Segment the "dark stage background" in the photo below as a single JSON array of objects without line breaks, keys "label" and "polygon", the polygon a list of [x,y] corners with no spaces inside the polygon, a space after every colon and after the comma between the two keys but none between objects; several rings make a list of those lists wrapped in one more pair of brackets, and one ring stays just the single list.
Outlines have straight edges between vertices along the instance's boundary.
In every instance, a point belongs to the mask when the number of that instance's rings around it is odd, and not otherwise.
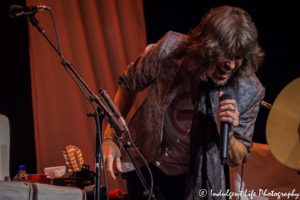
[{"label": "dark stage background", "polygon": [[[266,1],[264,4],[253,1],[214,1],[210,0],[194,1],[148,1],[144,0],[144,7],[148,43],[155,42],[169,30],[177,31],[182,33],[186,33],[197,24],[202,16],[209,8],[225,4],[239,6],[247,10],[252,16],[258,28],[260,43],[266,54],[263,65],[257,74],[266,89],[266,94],[265,101],[272,104],[281,90],[291,81],[300,76],[300,67],[298,61],[299,55],[299,22],[300,16],[296,3],[290,1],[270,2]],[[25,0],[0,0],[1,14],[1,41],[0,88],[1,92],[0,105],[0,112],[8,117],[10,121],[11,136],[10,167],[12,176],[16,174],[18,165],[23,164],[27,165],[28,173],[36,173],[36,165],[32,108],[30,74],[28,47],[28,40],[27,23],[26,18],[22,17],[15,19],[8,18],[7,13],[8,6],[14,4],[25,5]],[[254,142],[266,143],[265,132],[265,128],[269,111],[265,108],[261,108],[258,117],[253,138]]]}]

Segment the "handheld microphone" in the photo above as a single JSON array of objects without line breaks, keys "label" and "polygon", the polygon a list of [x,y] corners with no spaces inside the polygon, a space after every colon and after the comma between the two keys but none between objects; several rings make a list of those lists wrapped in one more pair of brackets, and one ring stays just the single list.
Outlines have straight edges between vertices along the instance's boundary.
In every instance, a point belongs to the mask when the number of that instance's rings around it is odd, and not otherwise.
[{"label": "handheld microphone", "polygon": [[[227,156],[228,146],[229,128],[230,126],[228,122],[221,122],[220,129],[220,155],[221,163],[222,165],[226,164]],[[220,99],[220,101],[222,101],[226,99],[230,99],[229,95],[223,94]]]},{"label": "handheld microphone", "polygon": [[122,124],[126,131],[129,132],[129,130],[127,126],[126,122],[124,118],[121,114],[119,110],[116,106],[113,101],[110,97],[108,93],[104,90],[100,89],[99,92],[101,98],[103,99],[110,109],[112,111]]},{"label": "handheld microphone", "polygon": [[46,6],[42,5],[26,7],[18,5],[11,5],[8,10],[8,15],[9,17],[14,18],[24,15],[31,15],[41,11],[50,10],[50,8]]}]

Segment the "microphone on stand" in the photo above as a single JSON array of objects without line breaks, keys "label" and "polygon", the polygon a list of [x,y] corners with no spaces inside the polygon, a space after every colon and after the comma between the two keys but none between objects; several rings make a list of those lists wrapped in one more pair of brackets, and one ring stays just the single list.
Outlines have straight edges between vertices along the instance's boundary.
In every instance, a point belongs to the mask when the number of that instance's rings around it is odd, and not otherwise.
[{"label": "microphone on stand", "polygon": [[42,5],[25,7],[24,6],[16,5],[11,5],[8,10],[8,16],[12,18],[14,18],[25,15],[31,15],[41,11],[50,10],[50,8],[46,6]]},{"label": "microphone on stand", "polygon": [[101,98],[103,99],[110,109],[118,119],[121,123],[127,132],[129,132],[129,130],[127,126],[126,122],[124,118],[121,114],[119,110],[116,106],[113,101],[110,97],[109,95],[105,90],[101,89],[100,88],[99,93]]},{"label": "microphone on stand", "polygon": [[[221,163],[222,165],[226,164],[227,156],[228,146],[229,128],[230,126],[228,122],[221,122],[220,129],[220,155]],[[220,101],[227,100],[225,99],[230,99],[229,95],[223,94],[220,99]]]}]

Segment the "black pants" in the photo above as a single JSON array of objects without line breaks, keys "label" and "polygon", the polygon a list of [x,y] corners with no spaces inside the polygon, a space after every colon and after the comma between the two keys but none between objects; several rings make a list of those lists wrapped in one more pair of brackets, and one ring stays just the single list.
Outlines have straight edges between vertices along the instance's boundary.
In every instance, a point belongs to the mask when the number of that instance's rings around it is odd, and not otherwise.
[{"label": "black pants", "polygon": [[[176,176],[171,176],[167,175],[154,165],[153,164],[149,164],[151,170],[153,175],[154,183],[153,191],[157,200],[183,200],[184,198],[185,182],[186,176],[185,174]],[[127,181],[128,200],[147,200],[148,196],[144,196],[144,188],[142,184],[135,171],[131,171],[133,172],[124,173],[123,176]],[[142,167],[141,170],[150,188],[150,180],[148,171],[146,167]]]}]

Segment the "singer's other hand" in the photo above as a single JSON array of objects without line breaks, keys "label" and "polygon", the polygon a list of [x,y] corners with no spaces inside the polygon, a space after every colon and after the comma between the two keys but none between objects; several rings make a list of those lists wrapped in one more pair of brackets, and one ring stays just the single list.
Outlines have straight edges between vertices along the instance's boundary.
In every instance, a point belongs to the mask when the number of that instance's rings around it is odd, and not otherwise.
[{"label": "singer's other hand", "polygon": [[108,138],[104,138],[106,139],[103,139],[103,145],[102,143],[104,162],[106,167],[106,171],[115,181],[116,177],[115,176],[113,164],[115,163],[116,169],[120,172],[122,172],[121,163],[121,158],[120,160],[121,155],[119,147],[116,144],[113,139]]}]

